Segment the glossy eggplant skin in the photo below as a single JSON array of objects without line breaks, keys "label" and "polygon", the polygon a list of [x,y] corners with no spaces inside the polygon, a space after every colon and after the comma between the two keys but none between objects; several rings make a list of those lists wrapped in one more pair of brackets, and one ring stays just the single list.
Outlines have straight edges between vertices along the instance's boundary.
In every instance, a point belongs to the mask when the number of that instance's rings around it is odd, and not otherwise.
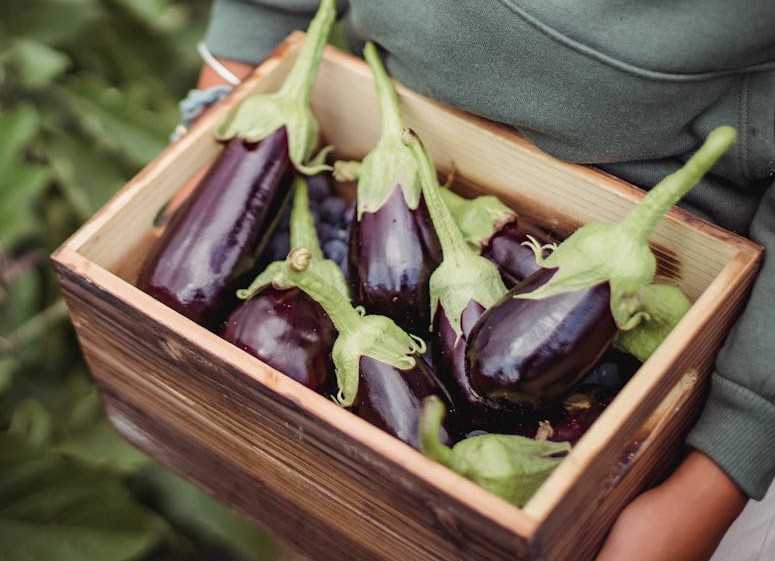
[{"label": "glossy eggplant skin", "polygon": [[429,277],[441,261],[441,248],[425,203],[421,197],[418,207],[413,210],[407,207],[398,185],[376,212],[364,212],[360,217],[353,220],[351,228],[348,273],[355,302],[361,305],[370,313],[388,316],[406,331],[416,334],[424,334],[428,332],[430,321]]},{"label": "glossy eggplant skin", "polygon": [[329,395],[335,394],[335,375],[331,352],[338,333],[328,316],[320,305],[298,288],[282,290],[267,287],[237,307],[224,322],[220,333],[223,338],[316,392]]},{"label": "glossy eggplant skin", "polygon": [[[448,394],[438,381],[435,374],[426,361],[416,356],[415,367],[403,370],[368,356],[364,355],[360,357],[358,390],[351,411],[358,416],[419,450],[418,424],[421,405],[423,400],[430,395],[437,395],[450,408],[452,407]],[[451,436],[449,430],[444,427],[442,441],[449,443]]]},{"label": "glossy eggplant skin", "polygon": [[434,326],[431,344],[434,369],[443,385],[447,388],[454,407],[447,416],[455,434],[467,434],[473,431],[497,432],[500,428],[505,426],[513,430],[516,424],[524,424],[523,433],[537,427],[532,408],[502,400],[485,399],[472,388],[466,371],[465,356],[466,342],[471,330],[484,311],[484,307],[472,300],[463,311],[461,318],[462,335],[458,337],[443,309],[439,309],[434,320]]},{"label": "glossy eggplant skin", "polygon": [[[509,221],[495,232],[481,250],[481,254],[497,264],[505,285],[511,288],[537,271],[540,267],[537,262],[533,249],[523,244],[529,240],[528,235],[533,236],[540,244],[546,244],[558,241],[557,237],[549,234],[538,227],[532,225],[521,219]],[[549,251],[544,251],[544,257],[548,257]]]},{"label": "glossy eggplant skin", "polygon": [[467,342],[466,365],[472,389],[486,397],[545,404],[553,402],[569,391],[597,361],[610,345],[617,329],[610,310],[610,286],[606,281],[587,288],[562,293],[536,300],[515,298],[517,294],[531,292],[549,280],[556,270],[542,268],[509,291],[483,314],[472,330]]},{"label": "glossy eggplant skin", "polygon": [[293,169],[288,154],[287,133],[281,128],[259,143],[248,143],[238,138],[230,140],[209,171],[183,205],[176,213],[142,266],[137,286],[166,305],[211,330],[216,330],[225,317],[238,304],[234,291],[244,284],[269,236],[283,206],[287,201]]}]

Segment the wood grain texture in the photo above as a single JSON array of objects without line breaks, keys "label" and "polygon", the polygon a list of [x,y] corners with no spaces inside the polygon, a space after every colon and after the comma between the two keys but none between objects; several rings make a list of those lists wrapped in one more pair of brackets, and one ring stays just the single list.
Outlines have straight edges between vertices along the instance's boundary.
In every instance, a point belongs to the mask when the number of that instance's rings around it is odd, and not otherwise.
[{"label": "wood grain texture", "polygon": [[[761,259],[761,247],[676,208],[659,225],[652,242],[663,278],[676,282],[695,302],[690,311],[524,508],[518,509],[450,471],[176,313],[132,286],[140,265],[159,232],[152,222],[160,209],[211,163],[221,149],[210,131],[219,118],[249,93],[275,89],[289,68],[304,35],[296,32],[242,85],[143,170],[51,256],[83,351],[114,427],[131,442],[312,559],[544,561],[590,561],[614,517],[631,498],[670,469],[680,455],[682,439],[697,412],[716,352],[741,307]],[[564,233],[590,220],[615,221],[643,197],[640,190],[593,168],[563,163],[543,153],[510,129],[439,105],[398,86],[406,121],[423,139],[442,173],[454,167],[462,190],[492,193]],[[380,128],[373,83],[366,65],[352,57],[328,47],[311,100],[325,137],[343,157],[362,157],[375,143]]]},{"label": "wood grain texture", "polygon": [[[275,393],[253,378],[163,324],[151,322],[141,310],[104,292],[100,300],[93,299],[94,286],[60,269],[62,284],[87,359],[116,429],[141,448],[315,559],[508,559],[527,555],[524,543],[509,530],[452,498],[323,419]],[[298,386],[299,398],[313,401],[347,417],[347,423],[364,424],[324,398]],[[428,460],[391,437],[390,444],[421,463]],[[508,505],[516,519],[525,516]]]}]

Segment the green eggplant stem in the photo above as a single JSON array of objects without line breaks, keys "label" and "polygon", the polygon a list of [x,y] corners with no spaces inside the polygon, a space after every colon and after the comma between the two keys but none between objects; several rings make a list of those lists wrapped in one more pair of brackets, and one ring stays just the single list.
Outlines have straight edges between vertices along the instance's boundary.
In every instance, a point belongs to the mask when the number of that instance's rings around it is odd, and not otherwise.
[{"label": "green eggplant stem", "polygon": [[322,0],[318,9],[307,29],[307,36],[292,68],[278,91],[280,95],[296,96],[300,103],[305,106],[309,104],[317,70],[320,63],[324,49],[328,41],[329,31],[336,17],[336,0]]},{"label": "green eggplant stem", "polygon": [[309,25],[306,36],[295,62],[278,90],[270,93],[260,92],[247,96],[216,125],[214,132],[217,139],[223,141],[236,137],[249,142],[260,142],[284,126],[288,136],[288,153],[296,169],[308,176],[330,168],[324,161],[329,148],[324,148],[315,156],[311,155],[319,140],[320,125],[310,106],[311,95],[325,46],[336,15],[335,0],[323,0]]},{"label": "green eggplant stem", "polygon": [[418,438],[420,449],[425,455],[446,466],[451,466],[451,461],[452,449],[444,444],[439,440],[439,436],[443,421],[446,415],[446,408],[442,401],[438,396],[433,395],[428,397],[423,401],[419,418],[418,427]]},{"label": "green eggplant stem", "polygon": [[402,135],[403,142],[409,147],[417,162],[421,185],[424,198],[442,248],[444,259],[450,259],[456,262],[463,262],[465,257],[471,252],[449,209],[443,199],[440,192],[441,188],[436,173],[435,167],[419,136],[412,129],[404,128]]},{"label": "green eggplant stem", "polygon": [[364,57],[372,73],[375,84],[382,122],[381,129],[381,139],[393,139],[400,141],[404,126],[397,93],[381,60],[376,47],[373,42],[366,42],[363,52]]},{"label": "green eggplant stem", "polygon": [[362,317],[358,308],[354,308],[346,298],[330,284],[306,266],[310,260],[310,252],[305,248],[296,247],[289,254],[287,260],[289,264],[288,268],[274,277],[273,282],[279,290],[293,286],[298,287],[321,305],[340,334],[352,333],[356,331]]},{"label": "green eggplant stem", "polygon": [[623,218],[622,222],[627,224],[626,228],[636,236],[646,241],[664,214],[698,183],[701,178],[715,163],[721,155],[727,151],[736,140],[736,130],[730,126],[721,126],[710,132],[706,140],[701,146],[680,169],[664,178],[648,192],[642,201],[637,205]]},{"label": "green eggplant stem", "polygon": [[324,259],[323,251],[321,250],[314,219],[309,210],[309,204],[308,187],[306,181],[297,174],[292,184],[294,201],[291,213],[290,223],[289,227],[290,231],[290,248],[305,248],[310,252],[312,259]]}]

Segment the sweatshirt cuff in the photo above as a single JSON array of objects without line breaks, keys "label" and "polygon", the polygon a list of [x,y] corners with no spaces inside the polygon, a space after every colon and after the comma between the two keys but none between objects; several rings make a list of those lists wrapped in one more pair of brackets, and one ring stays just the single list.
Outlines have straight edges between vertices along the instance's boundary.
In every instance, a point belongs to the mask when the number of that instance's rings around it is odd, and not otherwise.
[{"label": "sweatshirt cuff", "polygon": [[254,3],[224,0],[215,0],[212,6],[205,38],[206,44],[213,55],[249,64],[256,64],[263,60],[274,48],[294,30],[305,30],[315,13],[316,3],[310,2],[310,10],[298,9],[285,11],[275,8],[262,7]]},{"label": "sweatshirt cuff", "polygon": [[686,443],[707,455],[750,497],[757,500],[762,499],[775,476],[775,404],[748,389],[714,373],[707,402],[700,417],[688,436]]}]

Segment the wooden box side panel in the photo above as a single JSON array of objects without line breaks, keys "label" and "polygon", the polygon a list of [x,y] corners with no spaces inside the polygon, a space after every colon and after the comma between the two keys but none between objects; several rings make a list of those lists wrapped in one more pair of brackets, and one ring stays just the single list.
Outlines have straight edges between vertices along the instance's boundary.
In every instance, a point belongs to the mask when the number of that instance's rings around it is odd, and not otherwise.
[{"label": "wooden box side panel", "polygon": [[[167,322],[147,316],[148,307],[141,297],[135,307],[59,265],[60,279],[87,362],[108,404],[116,428],[135,444],[316,560],[354,559],[528,560],[527,539],[535,525],[524,513],[489,494],[314,393],[252,359],[239,367],[221,358],[232,353],[225,342],[205,331],[200,341],[183,336]],[[184,320],[179,326],[192,334],[200,328]],[[506,521],[502,526],[470,504]],[[417,471],[440,483],[431,486]],[[397,449],[387,454],[381,442]],[[455,494],[475,497],[458,501]],[[449,496],[441,489],[456,490]]]}]

